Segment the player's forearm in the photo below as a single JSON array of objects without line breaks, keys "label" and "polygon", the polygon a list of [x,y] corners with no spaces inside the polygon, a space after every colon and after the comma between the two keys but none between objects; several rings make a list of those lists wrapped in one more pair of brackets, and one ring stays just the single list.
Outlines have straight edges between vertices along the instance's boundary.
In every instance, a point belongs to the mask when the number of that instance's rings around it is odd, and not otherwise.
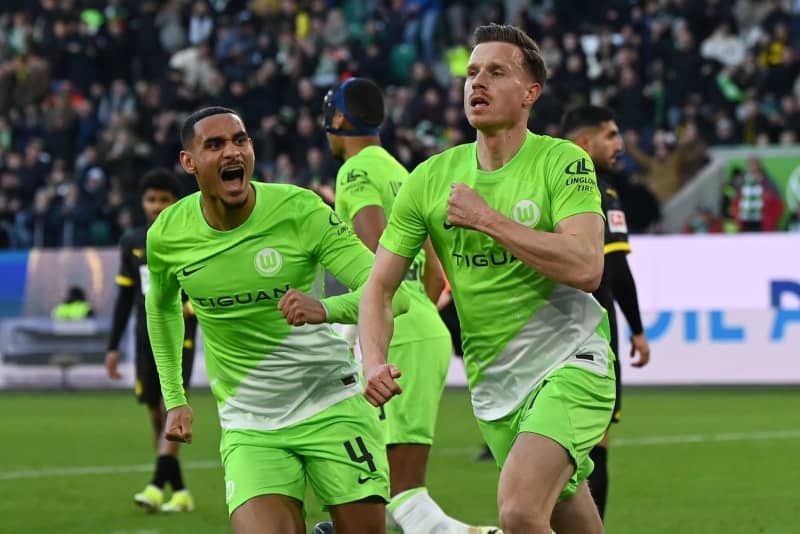
[{"label": "player's forearm", "polygon": [[109,337],[108,350],[118,350],[120,342],[128,322],[135,298],[135,288],[131,286],[119,286],[118,293],[115,303],[112,319],[112,325],[111,332]]},{"label": "player's forearm", "polygon": [[186,400],[182,380],[182,350],[184,331],[184,324],[180,300],[176,298],[173,303],[161,303],[156,305],[148,295],[146,302],[148,333],[159,376],[160,383],[166,409],[186,404]]},{"label": "player's forearm", "polygon": [[371,279],[364,288],[360,304],[360,311],[358,325],[359,341],[365,366],[372,367],[385,364],[387,360],[388,348],[393,333],[392,292],[389,288],[383,286]]},{"label": "player's forearm", "polygon": [[517,258],[540,273],[558,282],[589,292],[594,291],[599,285],[603,271],[603,254],[602,239],[595,240],[587,236],[581,236],[564,233],[553,233],[534,230],[517,223],[494,211],[482,220],[478,229],[491,237]]},{"label": "player's forearm", "polygon": [[[362,299],[365,287],[364,285],[352,292],[322,299],[322,303],[325,307],[327,311],[327,322],[331,323],[352,324],[356,324],[359,319],[359,304]],[[390,301],[390,311],[392,317],[406,313],[409,309],[410,301],[407,291],[401,287]]]},{"label": "player's forearm", "polygon": [[612,292],[624,315],[634,335],[642,334],[643,328],[638,301],[638,297],[634,279],[631,272],[624,252],[617,252],[608,255],[609,267],[613,267],[612,286]]}]

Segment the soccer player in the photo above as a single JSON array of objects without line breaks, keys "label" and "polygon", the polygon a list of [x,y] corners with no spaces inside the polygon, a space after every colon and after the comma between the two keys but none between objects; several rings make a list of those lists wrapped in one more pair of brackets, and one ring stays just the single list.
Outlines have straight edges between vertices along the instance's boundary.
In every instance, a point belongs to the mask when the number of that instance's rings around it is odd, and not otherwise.
[{"label": "soccer player", "polygon": [[[615,301],[619,304],[632,331],[630,356],[639,355],[633,366],[642,367],[648,363],[650,356],[649,344],[643,329],[639,308],[635,283],[627,261],[627,254],[632,250],[628,241],[626,219],[616,191],[598,173],[598,183],[602,196],[602,209],[606,216],[605,235],[605,266],[600,286],[593,295],[607,311],[610,325],[610,345],[614,353],[618,355],[618,337]],[[596,170],[607,172],[611,170],[623,149],[623,144],[613,111],[604,107],[586,105],[567,112],[562,119],[562,134],[583,148],[591,158]],[[596,467],[589,478],[590,489],[602,519],[605,512],[608,490],[608,472],[607,468],[608,434],[607,430],[601,442],[593,448],[590,455]],[[611,421],[617,424],[621,416],[621,372],[618,360],[615,359],[616,389],[616,402]]]},{"label": "soccer player", "polygon": [[[109,377],[116,380],[121,378],[118,368],[119,356],[119,345],[134,305],[136,310],[135,355],[135,393],[139,402],[146,405],[150,415],[156,451],[158,455],[152,480],[142,491],[134,495],[135,503],[150,512],[158,511],[177,512],[194,510],[194,501],[184,483],[178,457],[179,443],[166,440],[164,434],[166,412],[161,395],[159,380],[147,330],[144,297],[148,289],[147,259],[145,242],[147,229],[152,225],[162,211],[176,202],[181,196],[180,185],[176,177],[167,169],[154,169],[145,174],[140,181],[141,201],[147,224],[128,233],[120,240],[120,269],[116,281],[119,286],[114,308],[111,331],[105,363]],[[184,385],[188,388],[194,360],[194,344],[196,329],[196,321],[188,305],[185,310],[185,329],[183,336],[182,376]],[[166,484],[170,485],[173,493],[169,501],[165,503],[163,494]]]},{"label": "soccer player", "polygon": [[609,350],[607,314],[589,293],[598,287],[603,271],[603,218],[595,175],[585,151],[569,141],[536,135],[527,130],[527,120],[546,78],[546,68],[537,44],[519,28],[494,24],[477,28],[465,83],[464,106],[468,121],[477,131],[477,141],[452,148],[423,162],[412,173],[398,194],[361,302],[359,336],[364,359],[365,395],[375,405],[383,405],[402,390],[397,383],[398,366],[385,364],[392,327],[387,305],[415,256],[429,235],[451,285],[462,329],[464,356],[474,411],[484,437],[501,469],[498,498],[501,527],[506,534],[551,534],[597,534],[604,528],[585,481],[593,467],[588,453],[600,441],[608,425],[614,404],[613,354]]},{"label": "soccer player", "polygon": [[[415,257],[403,283],[409,292],[411,303],[408,313],[397,318],[387,361],[403,369],[403,375],[397,380],[406,393],[380,410],[386,430],[392,499],[387,508],[388,517],[406,533],[476,533],[488,531],[462,523],[446,515],[425,489],[425,474],[434,432],[438,407],[444,389],[452,351],[450,333],[440,318],[435,305],[444,287],[444,279],[439,262],[430,244],[426,242],[424,249]],[[379,129],[384,117],[384,99],[378,86],[365,78],[350,78],[333,88],[324,99],[324,116],[329,146],[334,156],[344,161],[337,175],[335,202],[336,210],[367,246],[374,252],[391,213],[395,198],[409,172],[381,146]]]},{"label": "soccer player", "polygon": [[[325,269],[351,289],[365,284],[374,256],[315,193],[294,186],[251,182],[255,161],[252,142],[240,117],[230,109],[212,106],[189,115],[182,126],[180,161],[185,171],[195,176],[200,189],[163,212],[147,234],[150,286],[146,299],[148,325],[167,411],[166,438],[192,442],[192,412],[185,397],[180,372],[181,317],[179,295],[181,287],[192,304],[204,334],[204,346],[211,388],[217,402],[222,432],[220,449],[225,474],[226,498],[235,533],[304,533],[303,505],[308,478],[320,502],[329,509],[338,533],[383,533],[385,529],[384,506],[388,496],[388,468],[382,431],[372,406],[359,394],[363,391],[358,368],[345,341],[326,322],[356,322],[360,291],[323,299]],[[408,296],[404,293],[394,310],[400,312],[408,309]]]}]

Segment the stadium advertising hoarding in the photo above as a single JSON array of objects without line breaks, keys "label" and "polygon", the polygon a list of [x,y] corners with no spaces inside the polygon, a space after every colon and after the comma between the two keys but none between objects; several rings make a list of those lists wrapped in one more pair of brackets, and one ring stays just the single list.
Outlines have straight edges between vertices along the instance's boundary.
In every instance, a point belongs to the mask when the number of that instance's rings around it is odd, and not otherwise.
[{"label": "stadium advertising hoarding", "polygon": [[620,360],[623,364],[623,382],[629,384],[800,384],[800,234],[740,234],[734,236],[720,235],[632,237],[629,261],[636,281],[644,324],[652,349],[652,360],[644,369],[632,369],[630,364],[627,326],[620,313]]},{"label": "stadium advertising hoarding", "polygon": [[[753,234],[731,235],[631,236],[632,251],[628,257],[637,286],[643,322],[653,351],[650,363],[642,369],[631,368],[629,332],[624,316],[617,310],[620,326],[620,358],[624,383],[628,385],[757,384],[800,384],[800,234]],[[449,384],[465,384],[463,365],[455,358],[450,367]]]},{"label": "stadium advertising hoarding", "polygon": [[[643,320],[653,352],[650,364],[643,369],[632,369],[630,365],[627,325],[620,311],[620,353],[625,384],[641,385],[742,384],[800,384],[800,234],[775,234],[632,236],[629,260],[637,285]],[[6,253],[1,255],[0,276],[8,282],[1,293],[3,316],[48,317],[53,306],[63,298],[66,288],[76,284],[84,287],[99,317],[110,316],[115,289],[113,279],[117,269],[118,254],[115,249],[102,250],[84,249],[68,251]],[[41,369],[3,366],[0,359],[0,385],[12,385],[17,375],[29,383],[58,379],[57,370],[47,373]],[[104,370],[82,367],[70,372],[82,386],[128,386],[133,372],[128,372],[122,384],[107,381]],[[466,384],[462,361],[453,357],[448,378],[449,385]],[[197,354],[193,384],[207,384],[202,354]]]}]

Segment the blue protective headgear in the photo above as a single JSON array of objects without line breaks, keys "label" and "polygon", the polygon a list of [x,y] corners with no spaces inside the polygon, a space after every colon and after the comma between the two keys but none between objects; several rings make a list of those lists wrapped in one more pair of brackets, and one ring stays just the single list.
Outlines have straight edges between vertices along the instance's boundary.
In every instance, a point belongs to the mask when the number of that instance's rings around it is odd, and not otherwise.
[{"label": "blue protective headgear", "polygon": [[[335,87],[329,90],[324,99],[323,107],[324,117],[324,125],[326,132],[340,136],[365,136],[378,135],[380,130],[380,126],[371,126],[367,125],[351,114],[346,105],[345,98],[345,91],[347,86],[360,78],[349,78]],[[334,115],[337,110],[341,112],[348,121],[354,128],[349,130],[333,128],[332,123]]]}]

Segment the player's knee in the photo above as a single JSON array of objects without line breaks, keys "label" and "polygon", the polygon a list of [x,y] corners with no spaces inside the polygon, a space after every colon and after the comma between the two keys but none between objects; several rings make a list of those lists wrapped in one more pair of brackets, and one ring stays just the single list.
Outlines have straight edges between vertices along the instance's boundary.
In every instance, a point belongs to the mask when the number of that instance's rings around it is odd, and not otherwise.
[{"label": "player's knee", "polygon": [[529,533],[532,534],[550,534],[550,514],[543,511],[535,510],[521,502],[512,500],[511,502],[501,503],[499,515],[500,517],[501,528],[505,534]]}]

